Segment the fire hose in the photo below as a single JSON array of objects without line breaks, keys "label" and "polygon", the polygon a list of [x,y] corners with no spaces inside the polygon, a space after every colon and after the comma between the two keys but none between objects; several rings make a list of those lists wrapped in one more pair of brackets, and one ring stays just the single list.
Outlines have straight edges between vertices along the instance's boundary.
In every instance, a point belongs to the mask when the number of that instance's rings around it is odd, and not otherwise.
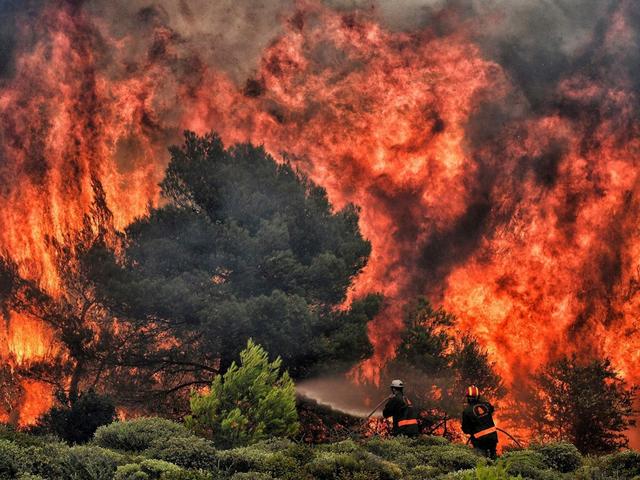
[{"label": "fire hose", "polygon": [[[390,396],[385,398],[375,406],[375,407],[367,416],[365,420],[366,421],[371,418],[372,415],[388,400],[393,396]],[[517,444],[519,448],[524,448],[520,442],[508,432],[503,429],[496,427],[496,430],[506,435]],[[470,436],[466,443],[468,445],[471,439]]]},{"label": "fire hose", "polygon": [[369,419],[383,404],[391,398],[392,398],[392,395],[389,395],[391,396],[385,398],[375,406],[375,408],[367,416],[365,420],[365,421]]},{"label": "fire hose", "polygon": [[[496,430],[506,435],[511,439],[517,444],[519,448],[524,448],[522,444],[514,437],[511,434],[504,430],[500,428],[496,427]],[[466,443],[467,446],[470,443],[471,439],[471,437],[469,437]]]}]

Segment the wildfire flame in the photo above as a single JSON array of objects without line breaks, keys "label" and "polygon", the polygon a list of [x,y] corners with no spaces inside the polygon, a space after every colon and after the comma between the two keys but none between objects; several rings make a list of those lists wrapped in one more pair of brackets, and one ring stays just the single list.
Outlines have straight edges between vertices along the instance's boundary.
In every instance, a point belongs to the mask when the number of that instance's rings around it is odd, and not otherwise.
[{"label": "wildfire flame", "polygon": [[[592,67],[571,69],[548,89],[544,108],[534,105],[509,69],[483,51],[474,34],[479,25],[446,9],[442,14],[453,27],[440,31],[431,26],[405,33],[383,27],[376,12],[348,12],[301,0],[283,19],[279,35],[265,48],[253,76],[241,84],[200,54],[200,47],[166,24],[162,8],[140,10],[140,30],[115,33],[105,18],[74,3],[57,2],[41,10],[36,20],[20,17],[13,73],[0,82],[1,150],[0,248],[19,265],[21,273],[55,294],[62,294],[49,239],[64,243],[70,232],[79,230],[94,198],[93,179],[101,181],[117,228],[122,228],[158,201],[158,186],[166,160],[165,148],[184,129],[218,131],[226,142],[249,141],[262,144],[277,157],[285,150],[290,161],[326,189],[337,208],[350,201],[361,207],[361,228],[374,250],[351,295],[379,290],[389,298],[389,307],[369,327],[376,355],[357,372],[370,380],[393,354],[402,303],[417,294],[426,294],[459,317],[461,329],[475,333],[489,350],[507,382],[517,380],[548,359],[565,352],[608,355],[629,380],[639,381],[640,340],[637,316],[640,299],[640,244],[637,233],[640,193],[637,91],[627,63],[627,46],[637,41],[637,33],[627,20],[638,8],[631,2],[619,2],[584,52]],[[50,336],[31,319],[12,318],[6,323],[4,354],[21,363],[49,355]],[[26,385],[25,412],[45,409],[32,384]]]}]

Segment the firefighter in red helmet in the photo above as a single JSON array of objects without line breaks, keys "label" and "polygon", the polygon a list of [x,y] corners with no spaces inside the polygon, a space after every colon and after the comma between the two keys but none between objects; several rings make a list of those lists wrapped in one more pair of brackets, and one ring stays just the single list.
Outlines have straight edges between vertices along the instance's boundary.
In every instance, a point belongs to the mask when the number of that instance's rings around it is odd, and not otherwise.
[{"label": "firefighter in red helmet", "polygon": [[471,436],[471,442],[474,448],[490,458],[495,458],[498,440],[497,431],[492,415],[494,411],[492,404],[481,399],[478,387],[473,385],[468,387],[466,392],[467,404],[462,414],[462,431]]}]

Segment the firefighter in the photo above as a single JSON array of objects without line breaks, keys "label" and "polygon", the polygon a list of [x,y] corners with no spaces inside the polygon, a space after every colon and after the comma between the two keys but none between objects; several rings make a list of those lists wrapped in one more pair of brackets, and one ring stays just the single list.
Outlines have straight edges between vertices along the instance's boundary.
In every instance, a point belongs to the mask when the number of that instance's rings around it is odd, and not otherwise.
[{"label": "firefighter", "polygon": [[492,415],[494,411],[494,407],[488,402],[481,399],[478,387],[472,385],[467,388],[466,396],[467,400],[467,405],[462,414],[462,431],[471,436],[470,440],[474,448],[484,455],[491,458],[496,458],[496,450],[498,441],[497,430]]},{"label": "firefighter", "polygon": [[402,380],[393,380],[390,386],[392,393],[383,410],[383,414],[384,418],[391,419],[393,424],[392,435],[416,436],[420,433],[417,416],[416,412],[409,399],[405,396],[403,391],[404,387]]}]

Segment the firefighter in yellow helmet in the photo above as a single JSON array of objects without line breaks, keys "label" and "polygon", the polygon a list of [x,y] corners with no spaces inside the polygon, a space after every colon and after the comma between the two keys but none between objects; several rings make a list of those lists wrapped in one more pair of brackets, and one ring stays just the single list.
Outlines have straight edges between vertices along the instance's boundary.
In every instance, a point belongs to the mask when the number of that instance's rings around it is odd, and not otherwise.
[{"label": "firefighter in yellow helmet", "polygon": [[399,435],[412,436],[416,436],[420,433],[417,413],[411,402],[404,394],[404,383],[400,380],[393,380],[390,386],[392,393],[384,408],[383,413],[384,418],[392,418],[393,427],[391,432],[395,436]]},{"label": "firefighter in yellow helmet", "polygon": [[471,442],[474,448],[490,458],[495,458],[498,440],[497,431],[492,415],[494,411],[492,404],[481,399],[478,387],[473,385],[468,387],[466,392],[467,404],[462,414],[462,431],[471,436]]}]

